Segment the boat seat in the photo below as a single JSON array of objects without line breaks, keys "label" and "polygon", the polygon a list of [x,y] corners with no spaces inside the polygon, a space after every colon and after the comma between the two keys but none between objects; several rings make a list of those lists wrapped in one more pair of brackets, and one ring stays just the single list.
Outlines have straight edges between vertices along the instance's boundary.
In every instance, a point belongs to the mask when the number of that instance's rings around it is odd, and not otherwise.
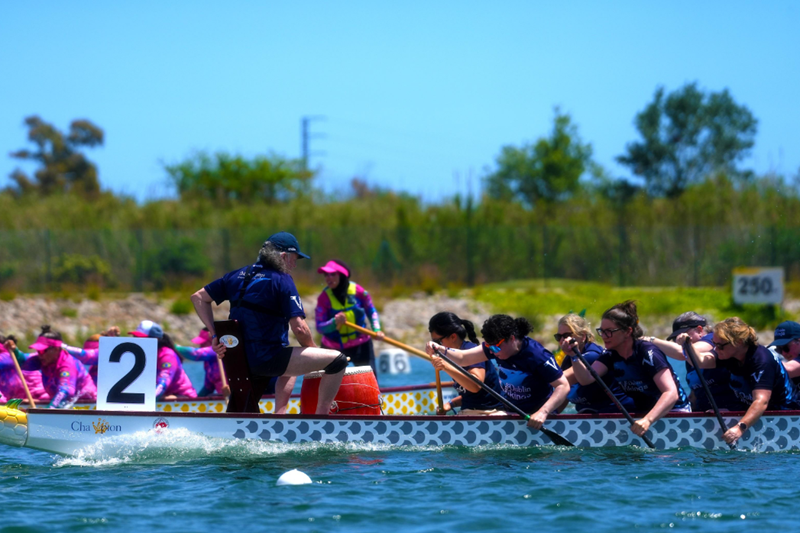
[{"label": "boat seat", "polygon": [[271,378],[267,377],[254,376],[250,370],[239,326],[236,320],[214,321],[217,338],[222,340],[224,336],[229,336],[237,341],[235,346],[231,346],[232,342],[226,342],[227,350],[222,360],[228,382],[231,392],[226,411],[228,413],[260,413],[259,401],[270,382]]}]

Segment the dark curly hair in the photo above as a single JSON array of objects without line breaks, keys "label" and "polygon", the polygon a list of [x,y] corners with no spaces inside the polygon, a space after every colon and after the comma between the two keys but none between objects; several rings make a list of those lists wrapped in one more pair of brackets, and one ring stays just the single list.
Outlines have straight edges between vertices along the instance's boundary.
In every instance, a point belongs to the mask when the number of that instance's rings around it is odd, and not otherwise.
[{"label": "dark curly hair", "polygon": [[487,344],[496,344],[502,340],[507,339],[513,336],[519,339],[527,336],[534,329],[527,319],[521,317],[515,319],[507,315],[500,314],[492,316],[485,321],[481,330],[481,334]]},{"label": "dark curly hair", "polygon": [[615,305],[603,313],[602,318],[610,320],[620,327],[625,329],[632,328],[632,338],[637,339],[643,336],[643,331],[639,323],[637,308],[635,300],[629,300]]},{"label": "dark curly hair", "polygon": [[454,333],[463,341],[466,337],[475,344],[479,344],[472,321],[462,319],[452,312],[440,312],[433,316],[429,322],[429,332],[434,332],[447,337]]}]

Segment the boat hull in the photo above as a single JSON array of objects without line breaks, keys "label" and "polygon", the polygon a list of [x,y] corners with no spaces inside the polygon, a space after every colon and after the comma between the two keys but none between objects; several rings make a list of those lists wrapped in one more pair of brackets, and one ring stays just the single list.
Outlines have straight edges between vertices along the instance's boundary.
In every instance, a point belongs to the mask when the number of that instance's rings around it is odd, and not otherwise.
[{"label": "boat hull", "polygon": [[[104,441],[113,446],[113,438],[143,432],[165,433],[179,429],[213,438],[228,439],[248,439],[282,443],[364,443],[397,446],[479,446],[483,445],[548,446],[553,444],[542,432],[528,428],[524,420],[517,417],[364,416],[358,417],[298,415],[294,416],[174,413],[128,413],[93,411],[64,411],[35,409],[27,412],[28,432],[25,446],[59,454],[74,455],[84,448]],[[645,446],[641,440],[631,433],[627,421],[620,416],[604,415],[593,417],[582,415],[562,415],[547,421],[546,427],[560,434],[579,447]],[[727,449],[715,418],[702,414],[675,414],[661,419],[652,426],[649,435],[657,449],[689,447],[708,449]],[[800,412],[781,412],[764,415],[738,443],[738,449],[761,451],[800,449]],[[740,416],[732,416],[725,421],[733,425]]]}]

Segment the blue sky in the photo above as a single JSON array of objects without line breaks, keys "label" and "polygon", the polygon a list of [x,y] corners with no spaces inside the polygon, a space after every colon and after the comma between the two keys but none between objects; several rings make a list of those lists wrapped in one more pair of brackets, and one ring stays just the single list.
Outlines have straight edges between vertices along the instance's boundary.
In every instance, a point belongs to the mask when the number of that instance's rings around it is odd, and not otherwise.
[{"label": "blue sky", "polygon": [[435,201],[465,189],[469,175],[474,189],[504,144],[522,145],[548,133],[556,106],[571,114],[584,141],[592,143],[596,160],[618,177],[630,174],[613,161],[636,136],[632,121],[660,84],[670,91],[694,80],[708,92],[728,88],[737,102],[747,105],[760,121],[756,145],[746,165],[760,173],[774,171],[794,176],[800,168],[800,143],[796,135],[800,113],[800,2],[674,1],[667,2],[577,1],[566,2],[506,1],[367,2],[277,1],[92,2],[74,0],[41,2],[2,2],[0,13],[0,184],[10,184],[6,177],[19,163],[7,153],[27,146],[23,118],[34,113],[64,130],[74,118],[87,118],[106,130],[106,146],[86,152],[99,166],[102,186],[146,200],[172,194],[161,162],[174,163],[199,150],[235,152],[250,156],[271,151],[291,158],[300,156],[300,119],[307,114],[326,117],[314,122],[311,165],[321,170],[317,185],[328,191],[347,191],[352,176]]}]

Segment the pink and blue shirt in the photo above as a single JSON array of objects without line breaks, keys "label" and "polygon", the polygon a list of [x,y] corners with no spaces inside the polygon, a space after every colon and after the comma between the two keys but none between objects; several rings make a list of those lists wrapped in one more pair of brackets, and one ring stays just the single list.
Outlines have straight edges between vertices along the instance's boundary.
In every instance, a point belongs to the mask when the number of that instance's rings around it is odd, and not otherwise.
[{"label": "pink and blue shirt", "polygon": [[[337,328],[334,316],[343,309],[334,309],[329,294],[327,290],[322,292],[318,298],[315,314],[316,328],[322,335],[322,347],[340,350],[361,345],[371,340],[370,336],[360,332],[353,338],[343,342]],[[362,327],[368,327],[367,320],[372,324],[371,329],[379,332],[381,328],[378,313],[368,292],[360,285],[350,282],[355,285],[355,295],[348,295],[347,302],[342,302],[346,309],[354,312],[356,324]]]}]

